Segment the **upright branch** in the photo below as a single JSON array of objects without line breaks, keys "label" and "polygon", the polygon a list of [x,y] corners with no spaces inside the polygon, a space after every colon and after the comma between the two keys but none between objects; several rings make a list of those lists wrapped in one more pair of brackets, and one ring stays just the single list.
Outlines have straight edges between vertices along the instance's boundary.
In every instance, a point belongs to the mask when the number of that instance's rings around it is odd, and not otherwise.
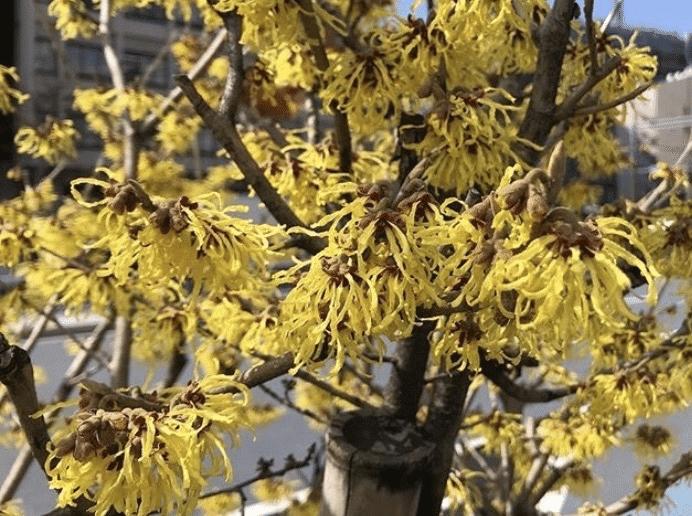
[{"label": "upright branch", "polygon": [[243,62],[242,47],[240,43],[240,38],[242,34],[242,17],[234,11],[222,14],[222,18],[228,34],[227,53],[229,61],[229,68],[222,96],[219,105],[218,110],[220,117],[227,117],[231,123],[234,123],[237,109],[243,86]]},{"label": "upright branch", "polygon": [[[110,0],[103,0],[100,2],[99,21],[99,33],[101,37],[105,61],[115,88],[120,94],[124,93],[126,86],[125,79],[119,59],[114,47],[111,31],[110,14],[110,8],[111,4]],[[123,160],[123,165],[126,179],[136,179],[137,175],[137,166],[139,150],[139,139],[135,125],[130,118],[128,113],[124,113],[121,118],[121,125],[124,137]]]},{"label": "upright branch", "polygon": [[[545,142],[556,121],[555,114],[555,101],[561,73],[563,60],[570,33],[570,23],[573,12],[573,0],[556,0],[551,10],[537,31],[538,57],[533,87],[526,115],[522,122],[519,133],[520,137],[527,139],[540,146]],[[521,156],[528,164],[535,164],[541,152],[529,146],[522,146],[519,150]]]},{"label": "upright branch", "polygon": [[[314,57],[317,68],[323,73],[329,68],[329,60],[322,39],[312,4],[312,0],[297,0],[300,10],[300,17]],[[352,166],[352,147],[350,131],[347,115],[339,109],[338,105],[330,105],[329,107],[334,114],[334,119],[337,145],[339,149],[339,171],[344,174],[350,175]]]},{"label": "upright branch", "polygon": [[113,341],[113,354],[110,366],[111,375],[111,387],[116,388],[123,388],[129,386],[130,354],[131,356],[132,334],[129,318],[121,315],[116,318],[115,323],[115,329]]},{"label": "upright branch", "polygon": [[598,66],[596,45],[594,36],[593,19],[593,14],[594,0],[584,0],[584,12],[587,35],[587,42],[589,49],[589,55],[591,67],[590,68],[590,74],[594,74]]},{"label": "upright branch", "polygon": [[464,416],[464,408],[467,394],[472,378],[472,373],[468,370],[451,372],[450,376],[436,383],[436,390],[429,407],[429,412],[424,427],[424,432],[426,436],[435,446],[431,463],[424,477],[418,509],[417,516],[428,516],[432,514],[439,514],[449,473],[453,462],[454,454],[454,444]]}]

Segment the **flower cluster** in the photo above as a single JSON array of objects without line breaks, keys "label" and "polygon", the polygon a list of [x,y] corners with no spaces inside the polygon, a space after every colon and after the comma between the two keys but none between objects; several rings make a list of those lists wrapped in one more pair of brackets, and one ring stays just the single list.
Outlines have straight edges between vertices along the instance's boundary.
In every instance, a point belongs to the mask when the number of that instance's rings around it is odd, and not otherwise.
[{"label": "flower cluster", "polygon": [[25,126],[20,128],[16,134],[14,139],[18,152],[31,155],[32,157],[46,160],[49,164],[55,164],[63,160],[76,157],[75,139],[78,135],[71,120],[56,120],[49,117],[37,128]]},{"label": "flower cluster", "polygon": [[294,343],[297,364],[319,362],[330,357],[336,357],[335,369],[339,369],[347,356],[358,357],[366,350],[380,355],[384,348],[384,338],[402,338],[409,335],[413,327],[417,307],[440,301],[432,280],[441,258],[438,247],[447,241],[441,212],[433,199],[424,189],[423,182],[416,178],[393,202],[383,185],[339,185],[341,191],[357,195],[355,199],[336,212],[317,222],[318,226],[330,225],[327,235],[330,244],[311,261],[307,272],[302,272],[304,265],[300,263],[285,275],[288,281],[297,274],[296,284],[284,300],[279,323],[287,342]]},{"label": "flower cluster", "polygon": [[[196,299],[204,285],[210,292],[234,291],[249,288],[262,289],[268,278],[267,271],[268,263],[278,254],[270,249],[272,239],[283,234],[280,228],[256,224],[244,219],[231,217],[220,204],[219,196],[214,194],[202,197],[194,202],[183,196],[176,200],[164,201],[154,204],[138,183],[132,180],[115,184],[93,179],[83,179],[73,182],[73,193],[79,202],[87,207],[107,204],[101,212],[108,229],[105,236],[89,247],[105,249],[111,254],[100,273],[113,276],[119,284],[125,284],[134,275],[147,285],[165,285],[171,278],[180,281],[189,278],[195,284],[190,298]],[[76,187],[80,184],[91,184],[103,188],[105,199],[93,203],[85,202]]]},{"label": "flower cluster", "polygon": [[[582,173],[595,176],[604,173],[613,173],[624,165],[624,156],[612,134],[615,125],[623,121],[625,112],[625,104],[599,112],[570,119],[564,141],[568,155],[578,160]],[[604,104],[613,101],[633,91],[637,87],[653,79],[657,68],[657,60],[646,47],[639,47],[635,45],[636,33],[632,36],[627,44],[618,36],[604,34],[598,24],[593,26],[597,66],[602,66],[611,59],[618,59],[617,68],[593,88],[593,95],[599,104]],[[561,82],[558,92],[558,101],[564,100],[587,79],[592,70],[591,52],[582,28],[573,24],[576,36],[569,44],[566,52]]]},{"label": "flower cluster", "polygon": [[14,112],[15,108],[15,104],[20,104],[24,102],[29,98],[28,94],[23,93],[19,90],[13,87],[13,83],[19,81],[19,77],[14,67],[7,67],[0,65],[0,113],[7,114]]},{"label": "flower cluster", "polygon": [[[236,442],[238,430],[246,425],[241,412],[248,401],[248,390],[229,376],[216,375],[190,383],[187,387],[158,394],[142,394],[113,391],[104,385],[90,381],[84,383],[79,402],[79,411],[59,434],[60,439],[49,455],[46,466],[52,488],[60,490],[58,506],[72,505],[79,496],[95,501],[94,511],[97,516],[106,514],[111,508],[128,514],[145,515],[155,510],[165,514],[191,514],[208,476],[222,474],[229,480],[232,472],[231,465],[226,452],[224,435],[230,435]],[[214,394],[216,390],[239,394]]]},{"label": "flower cluster", "polygon": [[96,33],[98,27],[96,22],[90,17],[86,6],[83,0],[51,0],[48,6],[48,14],[55,18],[55,24],[63,39],[68,40],[80,37],[88,39]]},{"label": "flower cluster", "polygon": [[675,196],[670,201],[669,206],[656,210],[652,213],[651,222],[645,225],[642,231],[646,243],[655,261],[656,265],[666,276],[682,278],[692,277],[692,263],[689,259],[689,253],[692,248],[692,204]]},{"label": "flower cluster", "polygon": [[513,99],[504,90],[489,88],[467,91],[460,89],[452,92],[448,96],[441,92],[437,93],[434,85],[420,92],[424,95],[435,94],[437,103],[427,118],[427,133],[422,142],[410,145],[419,155],[430,156],[432,163],[425,174],[432,186],[455,192],[461,196],[475,184],[487,190],[500,182],[508,162],[521,162],[511,147],[518,139],[516,126],[511,121],[511,113],[520,108],[510,105]]},{"label": "flower cluster", "polygon": [[[507,359],[506,346],[521,333],[518,343],[523,352],[542,355],[562,352],[568,343],[598,336],[606,329],[622,328],[627,322],[636,318],[624,301],[623,294],[631,285],[631,280],[618,265],[620,261],[638,270],[648,284],[648,302],[654,304],[657,292],[653,283],[656,271],[635,227],[619,217],[597,217],[583,222],[565,207],[549,209],[545,197],[546,175],[537,169],[522,179],[503,187],[462,215],[464,222],[455,225],[461,236],[454,242],[465,242],[449,260],[440,277],[450,276],[449,283],[456,283],[458,312],[438,322],[439,333],[434,344],[434,354],[449,367],[455,364],[469,364],[474,368],[479,368],[481,348],[492,358]],[[483,229],[474,235],[469,227]]]}]

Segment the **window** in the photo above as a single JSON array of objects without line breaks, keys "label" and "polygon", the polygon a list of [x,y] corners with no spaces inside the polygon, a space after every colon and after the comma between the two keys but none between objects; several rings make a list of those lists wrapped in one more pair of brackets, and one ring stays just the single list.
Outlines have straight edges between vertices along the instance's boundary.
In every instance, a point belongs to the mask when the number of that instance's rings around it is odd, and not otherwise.
[{"label": "window", "polygon": [[46,39],[37,39],[35,42],[35,69],[37,73],[55,75],[57,72],[57,59],[54,50],[50,41]]},{"label": "window", "polygon": [[128,82],[141,77],[146,73],[150,73],[149,74],[146,86],[161,90],[169,87],[171,73],[169,57],[167,55],[157,61],[154,69],[149,71],[150,66],[155,62],[157,57],[154,53],[141,50],[126,50],[123,54],[121,64],[125,78]]},{"label": "window", "polygon": [[81,78],[90,79],[96,82],[101,81],[108,80],[110,76],[108,70],[101,48],[98,46],[83,42],[70,42],[67,46],[67,58],[78,74]]},{"label": "window", "polygon": [[127,10],[124,15],[127,19],[165,24],[167,21],[164,8],[160,6],[149,6],[151,7]]}]

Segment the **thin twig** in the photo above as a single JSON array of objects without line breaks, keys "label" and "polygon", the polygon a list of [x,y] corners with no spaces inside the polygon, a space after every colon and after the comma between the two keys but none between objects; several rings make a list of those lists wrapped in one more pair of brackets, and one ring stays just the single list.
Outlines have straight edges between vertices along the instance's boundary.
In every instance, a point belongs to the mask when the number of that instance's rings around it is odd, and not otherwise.
[{"label": "thin twig", "polygon": [[319,416],[314,412],[308,409],[297,406],[295,403],[286,396],[282,397],[270,388],[263,384],[259,386],[262,391],[280,404],[285,406],[303,416],[313,420],[323,425],[327,424],[327,420]]},{"label": "thin twig", "polygon": [[0,506],[13,498],[22,481],[25,477],[33,458],[31,447],[26,443],[18,453],[11,467],[0,488]]},{"label": "thin twig", "polygon": [[519,384],[512,381],[509,377],[505,375],[501,369],[502,366],[496,362],[489,360],[482,360],[482,373],[503,391],[508,395],[517,400],[527,403],[544,403],[568,396],[577,392],[579,386],[575,384],[569,386],[554,388],[535,389],[527,388]]},{"label": "thin twig", "polygon": [[161,47],[154,58],[137,80],[137,85],[144,88],[157,68],[159,68],[167,56],[171,51],[171,46],[174,41],[179,35],[178,31],[174,30],[169,33],[169,34],[165,43]]},{"label": "thin twig", "polygon": [[629,93],[622,96],[607,103],[579,108],[574,111],[572,115],[573,117],[584,116],[604,111],[613,108],[630,101],[637,97],[648,89],[654,84],[652,80],[637,87]]},{"label": "thin twig", "polygon": [[589,48],[590,60],[591,65],[589,72],[590,75],[595,73],[598,67],[596,44],[594,38],[593,15],[594,0],[584,0],[584,10],[587,33],[587,43]]},{"label": "thin twig", "polygon": [[[120,96],[125,94],[126,84],[119,59],[114,47],[111,35],[110,12],[111,0],[101,0],[99,15],[99,33],[101,37],[105,61],[115,88]],[[123,167],[126,179],[136,179],[137,171],[139,148],[137,133],[134,124],[126,111],[120,118],[124,138],[123,159]]]},{"label": "thin twig", "polygon": [[[668,179],[665,179],[657,185],[655,189],[651,191],[645,196],[637,202],[637,208],[642,211],[647,212],[658,202],[660,198],[670,185]],[[688,157],[692,152],[692,134],[691,132],[686,146],[676,161],[673,165],[673,168],[680,166]]]},{"label": "thin twig", "polygon": [[[669,469],[667,473],[660,478],[658,487],[664,491],[684,478],[692,476],[692,450],[680,455],[680,459]],[[613,516],[626,513],[638,508],[641,504],[639,495],[637,490],[633,494],[627,495],[612,503],[602,509],[594,511],[594,514],[609,516]],[[589,514],[580,512],[579,515],[575,514],[569,516],[583,516]]]},{"label": "thin twig", "polygon": [[226,494],[235,492],[239,492],[244,488],[251,484],[263,479],[282,476],[293,470],[300,469],[308,466],[312,461],[316,451],[316,447],[314,443],[309,447],[307,454],[302,460],[298,461],[290,454],[287,458],[284,467],[278,470],[267,469],[262,471],[256,476],[244,481],[225,488],[202,494],[199,498],[203,499],[222,494]]},{"label": "thin twig", "polygon": [[[222,45],[228,33],[226,28],[219,30],[212,41],[186,75],[191,80],[195,80],[207,67]],[[156,113],[150,113],[145,119],[140,129],[143,134],[150,132],[160,120],[160,116],[166,113],[183,95],[183,91],[178,85],[170,91],[170,92],[161,104]]]},{"label": "thin twig", "polygon": [[[278,222],[289,228],[296,227],[304,227],[303,223],[297,216],[269,182],[241,139],[234,125],[223,119],[213,110],[199,94],[188,77],[184,75],[177,75],[175,79],[200,116],[211,130],[218,141],[231,156],[247,181],[253,188],[266,207]],[[307,237],[300,240],[301,247],[316,255],[326,245],[321,238]]]},{"label": "thin twig", "polygon": [[604,63],[602,67],[592,74],[587,77],[582,84],[577,87],[556,109],[555,116],[555,120],[564,120],[571,117],[578,108],[579,103],[598,83],[604,79],[622,63],[622,58],[619,56],[614,56]]},{"label": "thin twig", "polygon": [[331,395],[346,401],[359,408],[364,408],[375,409],[375,407],[366,401],[356,396],[354,396],[339,389],[330,384],[315,377],[306,371],[302,370],[295,371],[295,376],[300,379],[315,386]]},{"label": "thin twig", "polygon": [[[329,67],[329,60],[323,42],[312,4],[312,0],[296,0],[300,8],[300,18],[315,59],[316,66],[321,72],[325,72]],[[339,171],[344,174],[350,175],[352,170],[352,145],[349,125],[347,115],[333,102],[329,107],[332,111],[334,115],[334,121],[337,144],[339,151]]]}]

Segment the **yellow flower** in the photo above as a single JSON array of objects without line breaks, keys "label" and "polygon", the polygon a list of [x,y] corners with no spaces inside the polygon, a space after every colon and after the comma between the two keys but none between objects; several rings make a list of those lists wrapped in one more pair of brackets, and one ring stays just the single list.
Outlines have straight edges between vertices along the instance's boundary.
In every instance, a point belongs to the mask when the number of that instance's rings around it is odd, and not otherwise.
[{"label": "yellow flower", "polygon": [[677,197],[672,197],[669,206],[655,211],[651,215],[651,221],[642,228],[643,238],[655,261],[656,265],[666,276],[687,278],[692,277],[692,262],[689,258],[689,253],[692,248],[692,205],[687,201],[682,200]]},{"label": "yellow flower", "polygon": [[[154,204],[135,181],[115,185],[94,179],[81,179],[73,182],[72,191],[79,202],[86,207],[108,203],[110,207],[103,207],[100,216],[106,221],[107,233],[98,241],[91,244],[90,248],[107,250],[111,256],[99,272],[100,276],[114,276],[120,286],[135,276],[148,285],[166,285],[169,279],[183,280],[189,278],[193,280],[193,290],[190,296],[194,303],[202,289],[206,287],[212,293],[219,293],[229,289],[235,291],[251,288],[262,289],[268,286],[268,264],[279,254],[271,249],[273,240],[283,234],[282,228],[252,223],[226,214],[229,208],[222,208],[218,194],[204,195],[193,202],[184,195],[177,200]],[[75,187],[84,183],[93,184],[105,189],[106,198],[96,203],[85,202]]]},{"label": "yellow flower", "polygon": [[428,131],[422,142],[408,145],[423,157],[430,156],[431,164],[425,175],[433,186],[463,194],[475,184],[488,189],[497,186],[505,171],[507,162],[522,162],[512,149],[518,137],[516,125],[511,121],[510,114],[520,108],[507,104],[502,104],[500,100],[511,101],[511,96],[502,89],[487,88],[469,92],[461,90],[454,92],[447,98],[440,99],[427,118]]},{"label": "yellow flower", "polygon": [[641,424],[637,428],[632,438],[635,446],[635,450],[637,454],[643,457],[651,459],[666,455],[671,451],[675,443],[675,440],[670,430],[665,427],[656,425]]},{"label": "yellow flower", "polygon": [[655,170],[650,173],[649,178],[653,180],[656,179],[661,179],[668,182],[669,185],[673,186],[678,186],[686,188],[690,187],[689,179],[686,172],[679,166],[672,166],[664,162],[658,162]]},{"label": "yellow flower", "polygon": [[613,135],[614,127],[623,121],[622,114],[617,108],[605,111],[573,118],[568,121],[567,130],[564,137],[564,141],[568,156],[577,160],[579,165],[579,170],[587,177],[598,177],[615,173],[627,164],[627,157],[620,145]]},{"label": "yellow flower", "polygon": [[627,320],[624,327],[610,331],[604,331],[595,337],[594,345],[590,347],[595,367],[604,366],[614,367],[619,361],[639,358],[642,354],[660,345],[663,339],[656,326],[656,320],[651,316],[641,316],[632,320]]},{"label": "yellow flower", "polygon": [[24,102],[29,98],[28,94],[23,93],[19,90],[13,87],[13,83],[19,81],[19,76],[16,71],[15,67],[6,67],[0,64],[0,113],[5,114],[13,113],[16,110],[14,104],[20,104]]},{"label": "yellow flower", "polygon": [[97,31],[97,23],[90,17],[85,4],[82,0],[51,0],[48,6],[48,14],[55,18],[56,29],[61,33],[62,38],[66,40],[80,37],[88,39],[92,37]]},{"label": "yellow flower", "polygon": [[[598,335],[604,324],[613,327],[621,327],[626,320],[635,318],[623,300],[623,292],[630,287],[631,281],[616,264],[619,259],[636,267],[645,278],[649,287],[647,302],[654,304],[657,294],[653,281],[655,271],[646,250],[638,239],[635,228],[621,218],[601,217],[585,223],[556,220],[547,226],[547,233],[531,240],[525,248],[511,250],[509,254],[498,258],[487,273],[475,298],[466,296],[467,303],[474,305],[494,300],[502,316],[513,322],[520,329],[529,329],[542,333],[549,340],[565,341]],[[641,253],[645,260],[638,258],[624,246],[629,246]]]},{"label": "yellow flower", "polygon": [[[46,466],[52,487],[60,491],[58,505],[62,507],[73,504],[76,498],[83,496],[95,502],[94,511],[97,516],[102,516],[112,508],[118,511],[140,516],[155,512],[191,515],[207,476],[221,474],[230,481],[232,470],[225,448],[224,435],[229,435],[236,442],[238,429],[246,425],[241,412],[248,400],[248,390],[231,377],[216,375],[166,393],[167,399],[161,400],[148,393],[135,398],[123,392],[117,394],[104,385],[91,382],[85,384],[81,394],[80,411],[60,433],[58,443],[49,455]],[[239,394],[214,394],[219,389]]]},{"label": "yellow flower", "polygon": [[[381,185],[365,185],[357,189],[355,200],[317,223],[318,228],[331,223],[328,233],[329,245],[312,260],[307,273],[301,273],[302,263],[284,275],[289,280],[298,275],[297,283],[284,300],[280,317],[281,332],[294,351],[297,364],[314,363],[332,357],[336,359],[334,370],[340,369],[347,354],[353,357],[361,356],[364,349],[379,355],[384,348],[384,338],[397,339],[408,336],[413,328],[416,308],[442,302],[431,282],[442,259],[438,247],[447,242],[445,225],[438,207],[430,195],[423,191],[414,192],[391,206]],[[355,185],[338,185],[340,191],[354,191]]]},{"label": "yellow flower", "polygon": [[482,498],[477,481],[473,478],[483,475],[479,472],[468,469],[453,469],[449,474],[446,485],[445,497],[450,499],[452,510],[462,508],[462,512],[456,512],[463,516],[472,516],[475,512],[474,508],[479,506],[482,502]]},{"label": "yellow flower", "polygon": [[158,126],[158,132],[155,137],[160,143],[164,151],[168,153],[177,153],[181,154],[187,152],[192,144],[196,141],[197,135],[202,123],[200,118],[182,110],[175,110],[167,113],[163,116]]},{"label": "yellow flower", "polygon": [[48,117],[42,125],[37,128],[24,126],[19,129],[14,139],[18,152],[28,154],[35,158],[44,159],[52,165],[69,158],[73,158],[77,155],[74,141],[78,134],[74,128],[72,120],[56,120]]},{"label": "yellow flower", "polygon": [[1,504],[0,505],[0,516],[24,516],[24,512],[21,508],[21,500],[10,500]]},{"label": "yellow flower", "polygon": [[577,461],[599,456],[606,452],[609,448],[619,443],[617,428],[613,423],[609,415],[585,413],[571,413],[569,419],[563,418],[560,414],[552,415],[541,420],[537,428],[537,434],[543,439],[541,448],[555,456],[560,457],[571,458]]},{"label": "yellow flower", "polygon": [[[214,4],[214,9],[220,12],[236,11],[243,19],[243,33],[240,41],[254,50],[259,50],[275,48],[280,45],[285,45],[297,40],[304,32],[299,19],[299,7],[295,3],[276,0],[220,0]],[[316,8],[315,12],[321,16],[317,20],[329,20],[328,14],[321,9]]]},{"label": "yellow flower", "polygon": [[634,371],[623,370],[610,374],[604,374],[596,375],[582,394],[588,402],[591,414],[602,414],[603,416],[614,417],[620,416],[625,423],[630,423],[641,416],[646,418],[661,412],[662,406],[658,404],[658,394],[663,391],[659,385],[667,385],[667,379],[665,374],[658,374],[645,368]]},{"label": "yellow flower", "polygon": [[569,208],[578,214],[584,206],[591,204],[596,204],[602,195],[603,188],[599,186],[590,184],[589,182],[582,180],[575,180],[563,187],[558,194],[558,200],[560,204]]}]

